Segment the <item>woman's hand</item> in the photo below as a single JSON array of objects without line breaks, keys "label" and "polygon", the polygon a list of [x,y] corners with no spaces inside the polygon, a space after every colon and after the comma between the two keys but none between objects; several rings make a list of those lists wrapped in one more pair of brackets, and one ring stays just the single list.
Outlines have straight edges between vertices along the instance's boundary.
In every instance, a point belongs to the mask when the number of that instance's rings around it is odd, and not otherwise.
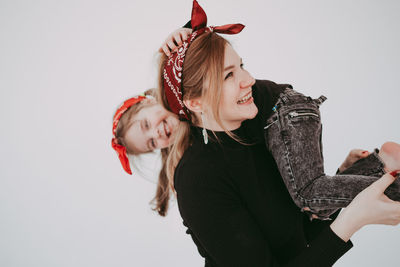
[{"label": "woman's hand", "polygon": [[360,149],[354,149],[350,151],[345,160],[341,165],[339,168],[339,172],[341,172],[345,170],[351,166],[357,161],[360,159],[367,157],[370,153],[368,151]]},{"label": "woman's hand", "polygon": [[170,34],[166,39],[159,49],[159,52],[163,52],[168,56],[170,56],[171,52],[175,52],[183,43],[183,41],[186,41],[188,37],[192,32],[192,29],[186,28],[179,28]]},{"label": "woman's hand", "polygon": [[396,225],[400,223],[400,202],[394,201],[388,198],[384,193],[387,187],[395,181],[396,173],[387,173],[357,195],[353,200],[339,215],[331,225],[331,229],[342,239],[347,242],[354,233],[364,226],[369,224],[373,224]]}]

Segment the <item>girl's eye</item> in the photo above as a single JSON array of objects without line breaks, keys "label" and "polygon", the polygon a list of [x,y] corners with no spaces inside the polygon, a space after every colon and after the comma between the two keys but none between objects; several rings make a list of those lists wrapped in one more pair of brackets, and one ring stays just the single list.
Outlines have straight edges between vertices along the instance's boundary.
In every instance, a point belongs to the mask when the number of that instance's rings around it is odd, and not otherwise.
[{"label": "girl's eye", "polygon": [[156,144],[155,143],[154,138],[151,138],[150,143],[151,141],[151,146],[154,150],[156,148]]},{"label": "girl's eye", "polygon": [[231,77],[233,76],[233,72],[229,72],[225,77],[224,81],[225,80],[226,80]]},{"label": "girl's eye", "polygon": [[147,120],[146,119],[144,123],[145,125],[145,129],[149,129],[149,124]]},{"label": "girl's eye", "polygon": [[244,64],[242,63],[241,62],[240,66],[243,70],[244,67]]}]

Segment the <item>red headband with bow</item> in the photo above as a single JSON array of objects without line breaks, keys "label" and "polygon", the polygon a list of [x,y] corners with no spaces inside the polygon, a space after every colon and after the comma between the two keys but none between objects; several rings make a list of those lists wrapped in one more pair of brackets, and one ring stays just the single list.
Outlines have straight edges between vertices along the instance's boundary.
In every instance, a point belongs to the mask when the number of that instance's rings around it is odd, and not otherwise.
[{"label": "red headband with bow", "polygon": [[126,150],[125,146],[122,145],[118,143],[118,141],[116,137],[116,130],[119,122],[123,114],[132,106],[140,102],[145,99],[147,97],[143,94],[131,98],[125,101],[124,102],[117,110],[115,114],[113,119],[112,132],[113,137],[111,142],[112,148],[116,151],[123,168],[128,174],[132,174],[129,161]]},{"label": "red headband with bow", "polygon": [[183,98],[181,81],[182,77],[184,59],[188,48],[191,42],[192,42],[199,36],[205,32],[214,32],[226,34],[236,34],[242,31],[245,26],[241,24],[229,24],[221,26],[211,26],[207,27],[207,17],[204,11],[197,2],[198,1],[194,0],[193,5],[191,19],[191,23],[193,32],[188,40],[184,42],[177,52],[170,55],[164,67],[163,72],[164,87],[167,100],[171,111],[179,116],[179,118],[189,120],[185,105],[183,103]]}]

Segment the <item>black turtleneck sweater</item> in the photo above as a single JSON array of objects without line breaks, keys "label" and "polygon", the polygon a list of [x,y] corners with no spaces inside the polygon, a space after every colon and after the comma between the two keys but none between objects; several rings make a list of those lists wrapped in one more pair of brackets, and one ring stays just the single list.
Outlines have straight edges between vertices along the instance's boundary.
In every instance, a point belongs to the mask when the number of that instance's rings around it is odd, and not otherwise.
[{"label": "black turtleneck sweater", "polygon": [[180,213],[187,228],[201,255],[205,258],[205,266],[244,266],[248,267],[267,266],[319,266],[317,267],[330,266],[353,246],[351,241],[345,242],[332,232],[329,221],[309,221],[307,216],[295,206],[282,180],[274,160],[265,147],[262,131],[262,123],[270,114],[272,106],[279,94],[288,85],[278,85],[269,81],[257,81],[253,89],[253,96],[260,111],[255,119],[244,121],[239,129],[232,131],[247,144],[236,142],[224,132],[216,132],[217,139],[213,137],[213,133],[209,131],[209,143],[205,146],[200,128],[191,127],[191,145],[185,152],[175,171],[175,186]]}]

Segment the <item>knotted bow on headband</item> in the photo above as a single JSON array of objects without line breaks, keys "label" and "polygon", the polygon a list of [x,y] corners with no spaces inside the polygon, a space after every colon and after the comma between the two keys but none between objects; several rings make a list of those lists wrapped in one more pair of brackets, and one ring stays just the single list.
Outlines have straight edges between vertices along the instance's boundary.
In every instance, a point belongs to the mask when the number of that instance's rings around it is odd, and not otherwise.
[{"label": "knotted bow on headband", "polygon": [[186,108],[183,103],[182,87],[181,83],[183,68],[183,64],[186,53],[189,46],[196,38],[205,32],[215,32],[225,34],[236,34],[242,31],[245,26],[241,24],[229,24],[221,26],[211,26],[207,27],[207,18],[206,14],[199,4],[194,0],[193,5],[191,19],[191,23],[193,32],[188,40],[183,42],[183,43],[176,53],[172,53],[169,57],[164,67],[163,72],[164,87],[167,100],[171,111],[179,116],[179,118],[188,120],[189,118]]},{"label": "knotted bow on headband", "polygon": [[112,148],[116,151],[123,168],[128,174],[132,174],[129,161],[127,154],[126,149],[123,145],[119,144],[117,139],[116,136],[116,130],[119,122],[123,114],[132,106],[140,102],[145,99],[147,97],[143,94],[131,98],[125,101],[124,102],[117,110],[114,116],[113,120],[112,133],[113,137],[111,142]]}]

